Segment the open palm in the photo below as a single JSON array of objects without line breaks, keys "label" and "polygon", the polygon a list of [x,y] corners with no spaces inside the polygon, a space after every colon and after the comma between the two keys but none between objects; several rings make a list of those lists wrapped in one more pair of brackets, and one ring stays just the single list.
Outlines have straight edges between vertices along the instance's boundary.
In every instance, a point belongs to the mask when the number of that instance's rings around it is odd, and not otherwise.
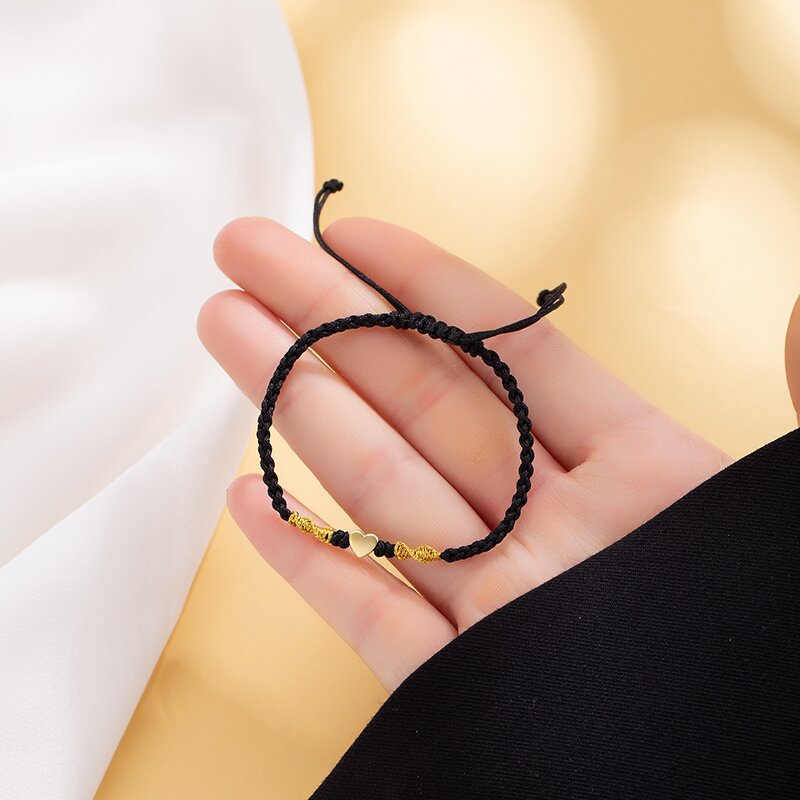
[{"label": "open palm", "polygon": [[[390,691],[426,659],[475,621],[622,537],[731,462],[728,456],[658,410],[581,351],[546,318],[529,329],[504,335],[493,344],[515,374],[531,412],[536,467],[529,499],[512,534],[496,549],[458,564],[396,562],[416,591],[371,558],[360,559],[292,529],[271,509],[260,474],[241,476],[229,487],[228,505],[235,520],[265,558],[338,631]],[[484,537],[502,518],[517,480],[519,446],[515,419],[501,385],[485,365],[454,348],[405,330],[360,330],[324,340],[314,348],[326,363],[307,355],[296,365],[277,402],[275,426],[357,525],[386,539],[446,548]],[[204,345],[257,406],[277,363],[297,334],[347,314],[393,311],[387,302],[319,248],[270,219],[246,218],[227,224],[214,243],[217,264],[242,290],[222,291],[203,304],[197,328]],[[324,234],[328,244],[413,309],[424,311],[469,331],[490,328],[532,314],[536,308],[483,272],[410,231],[370,218],[346,218],[329,225]],[[794,371],[800,358],[791,333],[786,366]],[[326,524],[291,497],[289,506]]]}]

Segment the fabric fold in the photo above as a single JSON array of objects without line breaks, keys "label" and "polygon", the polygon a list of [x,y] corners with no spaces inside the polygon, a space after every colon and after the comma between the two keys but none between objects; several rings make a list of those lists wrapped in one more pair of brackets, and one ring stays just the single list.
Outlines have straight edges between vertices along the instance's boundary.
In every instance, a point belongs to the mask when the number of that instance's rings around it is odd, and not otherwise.
[{"label": "fabric fold", "polygon": [[206,297],[232,286],[212,264],[212,244],[219,227],[237,215],[269,215],[308,239],[314,188],[310,117],[297,53],[277,2],[152,0],[120,5],[47,2],[30,5],[7,4],[0,46],[0,109],[11,124],[0,128],[0,362],[2,366],[0,452],[0,796],[9,800],[93,797],[179,614],[255,425],[256,411],[202,347],[196,335],[196,316]]},{"label": "fabric fold", "polygon": [[798,776],[800,624],[800,431],[792,431],[728,466],[619,541],[484,618],[424,663],[394,691],[315,793],[312,800],[360,797],[403,798],[670,798],[795,797]]}]

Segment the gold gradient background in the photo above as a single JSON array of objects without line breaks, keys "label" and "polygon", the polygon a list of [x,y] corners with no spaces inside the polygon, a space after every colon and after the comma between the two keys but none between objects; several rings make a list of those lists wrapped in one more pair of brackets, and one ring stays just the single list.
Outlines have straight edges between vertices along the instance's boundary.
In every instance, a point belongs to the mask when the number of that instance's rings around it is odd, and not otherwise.
[{"label": "gold gradient background", "polygon": [[[784,379],[783,345],[786,325],[800,286],[800,6],[792,0],[753,2],[596,0],[592,3],[507,0],[480,3],[450,0],[282,0],[307,82],[315,134],[317,182],[338,176],[348,187],[326,210],[324,223],[351,213],[380,217],[410,227],[474,262],[532,299],[541,287],[568,281],[568,302],[553,320],[586,350],[671,414],[737,458],[796,426]],[[378,683],[347,647],[263,562],[224,513],[183,612],[97,795],[102,800],[137,798],[307,798],[386,697]],[[286,488],[325,517],[335,506],[295,456],[281,445],[276,456]],[[243,460],[242,471],[258,472],[254,442]]]}]

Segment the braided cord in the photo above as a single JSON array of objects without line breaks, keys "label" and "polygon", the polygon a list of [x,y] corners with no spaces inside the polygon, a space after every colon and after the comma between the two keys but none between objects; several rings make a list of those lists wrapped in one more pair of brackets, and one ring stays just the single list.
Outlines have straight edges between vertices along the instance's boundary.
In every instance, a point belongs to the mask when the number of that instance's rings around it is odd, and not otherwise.
[{"label": "braided cord", "polygon": [[[437,561],[456,562],[490,550],[502,541],[513,528],[526,502],[534,470],[534,443],[527,405],[510,369],[497,353],[483,345],[486,339],[529,327],[563,304],[566,284],[562,283],[552,290],[542,290],[537,297],[538,310],[532,315],[497,328],[469,333],[421,312],[412,312],[387,290],[333,250],[324,239],[319,224],[322,209],[329,196],[343,188],[343,183],[335,178],[324,182],[314,199],[313,224],[314,236],[322,249],[382,296],[394,307],[396,311],[347,316],[324,323],[300,336],[286,352],[277,366],[266,390],[257,424],[257,439],[263,478],[274,509],[287,522],[323,542],[342,548],[351,548],[360,556],[370,553],[388,558],[413,559],[423,564]],[[411,547],[400,541],[393,543],[359,531],[350,532],[320,526],[288,508],[275,470],[270,433],[278,395],[294,365],[304,352],[323,339],[344,331],[375,327],[411,330],[458,347],[473,358],[479,358],[492,369],[506,391],[517,421],[520,449],[520,462],[515,492],[502,520],[487,536],[460,547],[452,547],[440,552],[430,545]]]},{"label": "braided cord", "polygon": [[[460,547],[448,548],[440,553],[428,545],[410,548],[402,542],[392,543],[379,539],[372,552],[377,556],[405,558],[411,557],[423,563],[439,560],[454,562],[491,550],[512,530],[526,502],[534,470],[533,438],[527,405],[512,373],[496,352],[486,347],[481,340],[471,336],[459,328],[440,321],[430,315],[405,310],[378,314],[372,313],[353,315],[326,322],[300,336],[285,353],[272,376],[263,400],[257,426],[257,438],[263,479],[274,508],[283,519],[335,546],[346,548],[350,545],[349,534],[345,531],[310,527],[307,523],[297,524],[297,520],[308,520],[289,510],[275,468],[270,434],[277,398],[292,368],[303,353],[324,338],[350,330],[378,327],[415,331],[456,346],[472,357],[479,358],[491,368],[505,389],[517,420],[520,448],[520,463],[515,492],[502,520],[487,536]],[[326,536],[318,535],[318,531],[325,531]]]}]

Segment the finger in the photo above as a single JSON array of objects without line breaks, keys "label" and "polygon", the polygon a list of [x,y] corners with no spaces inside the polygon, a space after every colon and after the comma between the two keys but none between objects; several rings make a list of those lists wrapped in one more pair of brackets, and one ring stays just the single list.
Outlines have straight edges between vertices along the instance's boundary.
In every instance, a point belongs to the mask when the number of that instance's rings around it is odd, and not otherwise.
[{"label": "finger", "polygon": [[785,345],[785,360],[788,386],[791,398],[797,415],[798,422],[800,425],[800,296],[795,304],[790,318]]},{"label": "finger", "polygon": [[[528,329],[487,340],[487,345],[497,350],[515,373],[531,410],[534,432],[550,453],[568,470],[584,462],[607,435],[655,408],[581,350],[546,317]],[[411,307],[418,308],[469,331],[489,329],[531,315],[536,310],[533,305],[487,274],[415,233],[380,220],[360,218],[342,218],[329,225],[323,235],[330,246]],[[487,370],[472,358],[469,365],[486,378]],[[501,392],[491,380],[487,381],[494,390]]]},{"label": "finger", "polygon": [[[458,357],[452,348],[411,332],[385,329],[331,337],[314,347],[327,362],[398,431],[470,503],[490,530],[499,522],[509,504],[519,466],[519,436],[513,414]],[[223,271],[299,334],[326,320],[354,313],[391,310],[381,297],[320,249],[275,222],[250,217],[227,225],[215,241],[215,257]],[[533,490],[551,474],[564,472],[538,441],[535,445]]]},{"label": "finger", "polygon": [[[309,536],[287,526],[268,506],[265,487],[259,475],[244,475],[234,481],[228,491],[228,506],[234,519],[262,556],[357,653],[390,693],[409,674],[456,635],[448,621],[421,596],[371,559],[349,558]],[[292,499],[292,506],[305,516],[314,516]],[[326,524],[315,517],[317,524]]]},{"label": "finger", "polygon": [[[301,357],[282,389],[275,411],[275,426],[351,518],[365,530],[387,540],[401,540],[410,545],[429,544],[439,549],[467,543],[489,532],[478,515],[445,479],[337,375],[314,357]],[[295,337],[266,309],[247,293],[234,290],[220,293],[206,301],[198,318],[198,332],[206,348],[256,404],[260,404],[270,374]],[[476,621],[475,607],[468,587],[476,585],[472,575],[482,568],[498,573],[494,586],[501,582],[511,597],[530,588],[531,574],[535,574],[532,555],[518,537],[508,537],[499,556],[495,551],[454,567],[442,563],[420,564],[410,560],[392,561],[430,601],[460,628]]]}]

